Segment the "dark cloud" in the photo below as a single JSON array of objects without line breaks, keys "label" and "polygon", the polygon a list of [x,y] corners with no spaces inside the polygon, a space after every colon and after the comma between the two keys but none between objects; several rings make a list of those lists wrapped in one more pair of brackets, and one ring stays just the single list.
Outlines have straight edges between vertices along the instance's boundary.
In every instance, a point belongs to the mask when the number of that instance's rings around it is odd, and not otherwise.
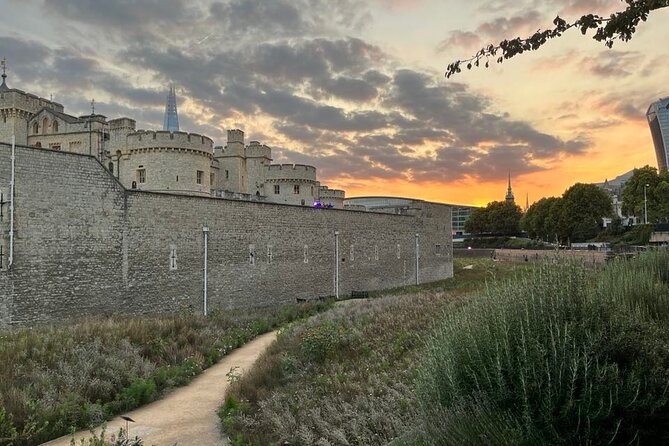
[{"label": "dark cloud", "polygon": [[481,23],[475,31],[457,30],[450,32],[447,38],[440,42],[437,46],[437,52],[443,52],[451,49],[458,50],[474,50],[491,43],[496,44],[501,41],[507,39],[512,39],[516,37],[525,37],[538,29],[542,25],[546,25],[546,21],[543,15],[537,10],[531,9],[518,14],[507,17],[498,17],[492,20]]},{"label": "dark cloud", "polygon": [[232,0],[225,2],[214,2],[209,9],[212,20],[228,34],[239,38],[243,38],[251,36],[255,38],[300,37],[306,35],[317,35],[332,32],[334,25],[351,29],[358,29],[364,22],[372,20],[363,1],[354,0],[339,0],[334,2],[326,0]]},{"label": "dark cloud", "polygon": [[583,57],[580,62],[580,65],[586,67],[594,75],[602,77],[626,77],[632,75],[635,70],[644,57],[640,52],[632,51],[625,51],[609,50],[602,52],[595,57]]}]

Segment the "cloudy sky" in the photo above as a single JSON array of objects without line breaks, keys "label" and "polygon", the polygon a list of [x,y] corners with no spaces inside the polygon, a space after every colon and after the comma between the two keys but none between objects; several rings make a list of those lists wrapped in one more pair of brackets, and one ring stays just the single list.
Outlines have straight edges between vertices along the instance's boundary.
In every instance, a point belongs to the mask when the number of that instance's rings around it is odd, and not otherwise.
[{"label": "cloudy sky", "polygon": [[512,173],[517,202],[561,193],[572,183],[600,181],[656,161],[644,113],[650,101],[669,94],[669,11],[654,12],[629,43],[618,43],[611,51],[575,31],[532,54],[519,56],[498,66],[464,73],[448,80],[443,75],[448,62],[472,55],[481,45],[531,33],[550,24],[557,13],[568,19],[587,12],[606,13],[623,8],[621,0],[225,0],[0,0],[0,57],[8,58],[8,85],[62,102],[70,114],[90,113],[90,100],[95,97],[96,111],[110,117],[128,116],[137,120],[139,128],[161,128],[167,87],[172,82],[177,86],[181,129],[205,134],[224,145],[226,128],[242,128],[249,140],[259,140],[273,147],[274,161],[315,164],[322,182],[347,190],[347,196],[366,195],[414,196],[435,201],[480,204],[504,198],[507,171]]}]

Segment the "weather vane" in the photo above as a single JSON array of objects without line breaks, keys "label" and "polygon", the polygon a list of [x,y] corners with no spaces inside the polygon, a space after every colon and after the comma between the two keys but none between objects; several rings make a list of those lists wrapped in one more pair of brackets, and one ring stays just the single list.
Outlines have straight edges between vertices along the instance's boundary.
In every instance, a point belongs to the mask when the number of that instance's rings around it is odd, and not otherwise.
[{"label": "weather vane", "polygon": [[3,58],[0,62],[0,64],[2,68],[2,76],[5,77],[6,77],[6,62],[7,62],[6,58]]},{"label": "weather vane", "polygon": [[91,105],[92,115],[95,115],[95,101],[93,98],[91,101]]}]

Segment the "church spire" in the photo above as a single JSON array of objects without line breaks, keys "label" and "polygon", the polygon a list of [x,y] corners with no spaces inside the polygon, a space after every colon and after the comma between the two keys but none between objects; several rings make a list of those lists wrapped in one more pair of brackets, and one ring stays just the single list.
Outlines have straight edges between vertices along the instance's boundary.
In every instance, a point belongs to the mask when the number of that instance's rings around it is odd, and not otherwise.
[{"label": "church spire", "polygon": [[512,190],[511,183],[511,179],[510,172],[509,170],[508,177],[508,187],[505,199],[508,202],[514,202],[515,200]]},{"label": "church spire", "polygon": [[1,78],[2,76],[2,82],[0,85],[0,90],[7,90],[9,89],[6,84],[6,77],[7,79],[6,70],[6,62],[7,62],[6,58],[4,58],[0,61],[0,65],[2,69],[2,73]]},{"label": "church spire", "polygon": [[179,124],[177,110],[176,94],[175,87],[171,84],[167,99],[165,111],[164,122],[163,130],[172,132],[179,131]]}]

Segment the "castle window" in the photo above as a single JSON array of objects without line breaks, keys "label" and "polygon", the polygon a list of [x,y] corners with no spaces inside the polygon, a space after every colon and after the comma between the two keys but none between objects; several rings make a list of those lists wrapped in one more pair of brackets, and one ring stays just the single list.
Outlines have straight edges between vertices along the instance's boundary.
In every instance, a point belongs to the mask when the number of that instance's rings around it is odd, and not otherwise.
[{"label": "castle window", "polygon": [[354,246],[352,243],[350,246],[350,261],[354,261],[355,259],[355,251]]},{"label": "castle window", "polygon": [[255,245],[251,244],[249,246],[249,264],[251,265],[255,265]]},{"label": "castle window", "polygon": [[294,185],[294,194],[300,194],[300,185]]},{"label": "castle window", "polygon": [[138,183],[141,184],[147,183],[146,182],[146,169],[138,169],[137,171]]},{"label": "castle window", "polygon": [[398,259],[402,258],[401,257],[401,249],[400,244],[397,244],[396,249],[397,260]]},{"label": "castle window", "polygon": [[37,122],[36,121],[33,125],[33,134],[37,135],[39,132],[39,126]]},{"label": "castle window", "polygon": [[374,248],[374,257],[375,261],[378,261],[379,259],[379,250],[378,245],[375,245]]},{"label": "castle window", "polygon": [[48,119],[45,117],[43,121],[42,129],[42,133],[45,134],[47,133],[48,125]]},{"label": "castle window", "polygon": [[36,148],[41,148],[42,146],[41,142],[36,142],[35,145]]},{"label": "castle window", "polygon": [[57,150],[61,150],[61,144],[59,143],[50,143],[49,146],[50,149]]},{"label": "castle window", "polygon": [[213,186],[215,183],[215,175],[214,173],[210,173],[210,186]]},{"label": "castle window", "polygon": [[53,126],[52,130],[54,133],[58,132],[58,127],[59,129],[58,122],[56,121],[54,121],[52,126]]},{"label": "castle window", "polygon": [[274,185],[274,194],[280,194],[280,185]]},{"label": "castle window", "polygon": [[267,263],[270,264],[272,263],[273,257],[273,249],[272,245],[267,245]]},{"label": "castle window", "polygon": [[204,172],[199,170],[196,173],[196,183],[201,185],[202,183],[203,185],[203,180]]},{"label": "castle window", "polygon": [[229,171],[227,170],[225,170],[225,179],[228,180],[229,178]]},{"label": "castle window", "polygon": [[442,252],[442,248],[440,244],[436,244],[435,247],[435,252],[436,256],[440,256]]},{"label": "castle window", "polygon": [[170,245],[169,268],[171,270],[177,270],[177,259],[176,246],[174,245]]},{"label": "castle window", "polygon": [[303,260],[306,265],[309,261],[308,256],[308,245],[304,245],[304,260]]}]

